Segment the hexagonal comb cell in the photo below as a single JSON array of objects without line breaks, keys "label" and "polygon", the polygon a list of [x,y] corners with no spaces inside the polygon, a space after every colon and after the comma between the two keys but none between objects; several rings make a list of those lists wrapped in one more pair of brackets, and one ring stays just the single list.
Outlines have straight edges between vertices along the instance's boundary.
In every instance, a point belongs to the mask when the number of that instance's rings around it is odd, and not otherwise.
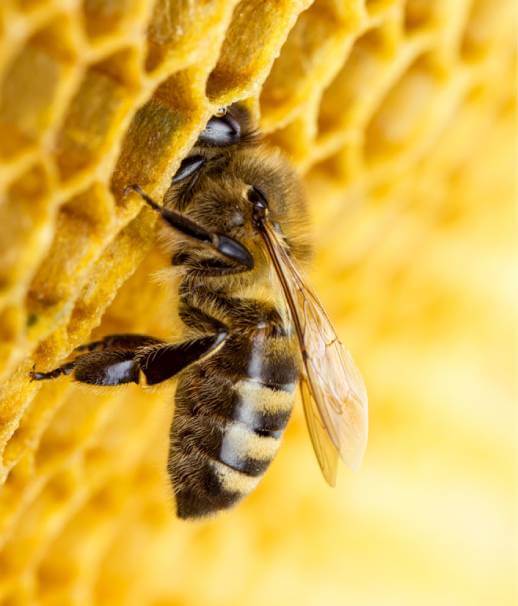
[{"label": "hexagonal comb cell", "polygon": [[13,2],[16,8],[22,11],[28,11],[26,12],[34,11],[37,9],[52,9],[56,3],[56,0],[14,0]]},{"label": "hexagonal comb cell", "polygon": [[106,159],[113,147],[117,145],[124,130],[125,118],[131,106],[131,98],[137,86],[138,75],[134,63],[135,59],[133,50],[122,50],[92,66],[87,70],[77,92],[71,101],[61,129],[56,138],[56,160],[60,178],[65,181],[86,170],[90,170],[94,165]]},{"label": "hexagonal comb cell", "polygon": [[148,27],[146,70],[153,71],[166,65],[168,70],[183,68],[190,64],[197,58],[207,55],[207,50],[216,59],[218,54],[213,51],[220,45],[218,39],[222,33],[237,0],[216,0],[209,2],[187,2],[183,0],[166,0],[155,4],[153,14]]},{"label": "hexagonal comb cell", "polygon": [[[122,228],[113,239],[103,250],[91,269],[88,282],[84,283],[77,294],[68,322],[64,330],[64,336],[67,343],[73,343],[78,345],[86,341],[93,326],[99,323],[103,314],[119,289],[128,279],[139,265],[151,247],[156,215],[146,209],[136,215],[129,213],[116,223]],[[141,289],[137,288],[132,290],[133,295]]]},{"label": "hexagonal comb cell", "polygon": [[182,150],[186,153],[195,140],[196,131],[202,128],[202,117],[206,111],[204,106],[205,100],[199,87],[204,81],[190,69],[174,73],[157,88],[152,99],[137,111],[122,143],[122,150],[112,178],[112,189],[117,195],[117,200],[122,201],[122,194],[128,185],[136,183],[144,187],[151,182],[163,181],[172,174],[174,161],[178,159],[178,152]]},{"label": "hexagonal comb cell", "polygon": [[24,333],[26,320],[25,309],[17,303],[4,305],[0,310],[0,379],[10,368],[15,362],[16,347],[20,345],[20,335]]},{"label": "hexagonal comb cell", "polygon": [[426,0],[407,0],[404,9],[404,21],[405,29],[408,31],[425,28],[425,27],[433,25],[433,20],[438,8],[437,4]]},{"label": "hexagonal comb cell", "polygon": [[61,96],[67,88],[67,78],[73,71],[75,56],[75,45],[68,31],[69,23],[66,18],[62,18],[36,33],[12,60],[0,85],[0,127],[2,134],[0,138],[0,159],[8,159],[14,157],[41,141],[46,131],[53,125],[59,111]]},{"label": "hexagonal comb cell", "polygon": [[45,228],[48,222],[51,210],[49,198],[51,183],[47,170],[44,166],[38,164],[31,167],[12,183],[7,192],[6,198],[0,206],[0,224],[2,228],[2,255],[0,255],[0,307],[10,297],[17,296],[23,296],[23,288],[37,263],[47,240]]},{"label": "hexagonal comb cell", "polygon": [[267,130],[279,124],[283,125],[293,112],[300,108],[309,97],[317,94],[328,82],[342,61],[346,50],[353,41],[347,35],[356,30],[360,17],[359,7],[354,3],[346,4],[332,0],[317,0],[310,8],[300,14],[269,74],[262,89],[260,98],[263,123]]},{"label": "hexagonal comb cell", "polygon": [[84,27],[87,35],[90,39],[94,40],[101,37],[117,35],[124,35],[134,27],[142,27],[141,20],[149,9],[145,0],[83,0],[82,5]]},{"label": "hexagonal comb cell", "polygon": [[[73,506],[72,496],[77,493],[79,487],[78,483],[79,461],[73,462],[69,461],[66,469],[63,469],[46,480],[40,488],[38,498],[28,502],[25,513],[25,524],[16,526],[16,533],[6,542],[0,555],[0,565],[7,579],[19,580],[22,573],[32,571],[38,560],[40,551],[52,537],[66,517],[68,512]],[[17,547],[20,543],[24,545],[23,553],[17,551]]]},{"label": "hexagonal comb cell", "polygon": [[[210,76],[207,85],[207,94],[214,103],[225,105],[234,96],[242,95],[245,90],[249,93],[257,93],[271,65],[273,58],[284,41],[286,31],[291,25],[299,12],[311,3],[304,0],[297,0],[290,2],[286,0],[242,0],[236,7],[222,47],[218,62]],[[254,40],[254,44],[250,46],[250,40]]]},{"label": "hexagonal comb cell", "polygon": [[113,219],[113,210],[110,199],[102,186],[97,183],[84,192],[75,196],[60,208],[56,220],[54,241],[46,258],[42,263],[28,291],[27,307],[30,313],[40,316],[56,313],[81,284],[89,267],[101,250],[104,235],[108,233]]},{"label": "hexagonal comb cell", "polygon": [[393,7],[397,7],[400,3],[396,0],[365,0],[365,7],[369,15],[373,17],[376,17]]},{"label": "hexagonal comb cell", "polygon": [[327,187],[334,191],[338,196],[344,185],[350,186],[352,184],[361,180],[364,176],[363,140],[359,137],[342,140],[336,149],[324,149],[321,158],[315,158],[315,162],[311,167],[311,171],[310,175],[316,176],[320,182],[325,182]]},{"label": "hexagonal comb cell", "polygon": [[411,146],[417,140],[423,141],[433,125],[435,116],[440,115],[437,111],[436,96],[442,91],[441,75],[427,56],[417,58],[410,67],[394,85],[382,101],[378,109],[370,120],[365,132],[365,151],[367,163],[381,162],[385,160],[392,161],[400,154]]},{"label": "hexagonal comb cell", "polygon": [[513,0],[500,0],[497,11],[494,5],[486,0],[474,0],[470,5],[463,34],[459,42],[461,57],[470,62],[475,62],[485,56],[496,45],[498,40],[503,40],[508,38],[512,31],[516,32],[516,6]]},{"label": "hexagonal comb cell", "polygon": [[355,41],[354,45],[346,61],[330,85],[324,92],[321,102],[318,121],[319,133],[320,138],[330,133],[343,132],[347,130],[361,129],[372,105],[377,99],[378,94],[377,89],[387,71],[388,63],[390,59],[385,50],[383,32],[376,28],[368,31]]},{"label": "hexagonal comb cell", "polygon": [[284,127],[276,129],[265,139],[272,145],[282,148],[289,157],[292,162],[302,168],[306,168],[306,163],[310,160],[314,153],[314,144],[316,136],[316,124],[315,126],[311,111],[308,107],[300,116],[287,124]]}]

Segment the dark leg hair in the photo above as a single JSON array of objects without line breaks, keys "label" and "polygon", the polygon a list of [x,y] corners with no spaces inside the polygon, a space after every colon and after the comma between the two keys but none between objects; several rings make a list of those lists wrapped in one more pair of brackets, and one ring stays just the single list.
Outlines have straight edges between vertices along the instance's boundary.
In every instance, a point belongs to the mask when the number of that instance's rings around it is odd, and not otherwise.
[{"label": "dark leg hair", "polygon": [[141,334],[129,333],[118,334],[106,335],[102,339],[83,344],[75,349],[74,352],[85,352],[98,351],[108,349],[128,349],[133,350],[142,347],[153,345],[163,344],[164,341],[151,336]]}]

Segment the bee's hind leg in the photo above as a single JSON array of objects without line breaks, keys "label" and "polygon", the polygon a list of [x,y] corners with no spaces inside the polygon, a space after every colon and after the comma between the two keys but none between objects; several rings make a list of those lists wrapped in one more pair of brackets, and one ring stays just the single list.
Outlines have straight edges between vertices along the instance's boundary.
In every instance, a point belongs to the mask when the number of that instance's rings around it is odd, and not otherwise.
[{"label": "bee's hind leg", "polygon": [[114,385],[136,381],[138,377],[138,371],[135,367],[134,361],[136,350],[106,349],[104,350],[95,350],[79,355],[75,359],[47,372],[31,371],[30,376],[31,380],[36,381],[47,380],[57,378],[62,375],[72,375],[77,381],[99,385]]},{"label": "bee's hind leg", "polygon": [[[65,375],[71,374],[75,368],[82,360],[86,360],[84,352],[97,352],[109,350],[131,350],[133,358],[136,349],[153,345],[163,344],[164,341],[147,335],[137,334],[125,333],[119,334],[108,335],[99,340],[90,342],[77,347],[73,352],[83,354],[78,356],[73,360],[66,363],[48,372],[39,372],[33,371],[30,373],[31,379],[36,381],[53,379]],[[117,351],[113,357],[116,361],[122,352]],[[105,361],[109,362],[110,356],[106,356]]]},{"label": "bee's hind leg", "polygon": [[[226,336],[226,332],[222,330],[214,335],[207,336],[177,344],[172,344],[161,342],[141,347],[123,349],[117,348],[96,349],[80,355],[70,362],[49,372],[31,372],[31,380],[42,380],[55,378],[63,374],[72,374],[74,379],[84,383],[103,386],[111,386],[129,383],[143,383],[149,385],[153,385],[169,379],[189,365],[200,360],[222,344]],[[93,344],[96,348],[98,342]]]},{"label": "bee's hind leg", "polygon": [[147,385],[157,384],[171,378],[189,365],[200,361],[220,348],[227,336],[226,330],[222,329],[217,333],[176,344],[168,344],[161,346],[152,346],[140,351],[136,358],[142,377]]}]

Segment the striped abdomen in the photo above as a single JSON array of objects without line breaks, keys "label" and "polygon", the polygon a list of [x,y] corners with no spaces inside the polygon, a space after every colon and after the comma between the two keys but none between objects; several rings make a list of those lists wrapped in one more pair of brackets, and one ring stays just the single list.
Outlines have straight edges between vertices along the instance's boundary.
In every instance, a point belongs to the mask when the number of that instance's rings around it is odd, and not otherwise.
[{"label": "striped abdomen", "polygon": [[285,336],[267,337],[263,328],[252,335],[230,335],[220,350],[210,358],[187,369],[182,376],[177,387],[175,413],[172,426],[169,471],[172,477],[179,517],[185,518],[202,516],[228,507],[253,490],[275,455],[284,429],[291,413],[298,376],[298,364],[290,339]]}]

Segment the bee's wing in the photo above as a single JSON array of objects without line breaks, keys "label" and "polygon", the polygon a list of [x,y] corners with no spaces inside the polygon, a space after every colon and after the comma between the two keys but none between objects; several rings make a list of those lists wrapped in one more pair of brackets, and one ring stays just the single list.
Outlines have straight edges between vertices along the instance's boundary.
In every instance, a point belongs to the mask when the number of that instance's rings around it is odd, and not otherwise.
[{"label": "bee's wing", "polygon": [[323,421],[315,400],[312,395],[310,386],[308,380],[305,375],[301,377],[300,388],[306,422],[313,447],[316,456],[323,475],[327,482],[331,486],[335,486],[336,480],[338,457],[338,451],[330,438]]},{"label": "bee's wing", "polygon": [[297,334],[304,364],[301,385],[303,403],[310,436],[323,474],[330,485],[335,484],[337,453],[348,466],[354,469],[358,468],[363,458],[367,442],[368,426],[368,400],[363,380],[350,355],[340,342],[317,298],[306,285],[280,238],[267,221],[264,225],[264,239],[283,290]]}]

